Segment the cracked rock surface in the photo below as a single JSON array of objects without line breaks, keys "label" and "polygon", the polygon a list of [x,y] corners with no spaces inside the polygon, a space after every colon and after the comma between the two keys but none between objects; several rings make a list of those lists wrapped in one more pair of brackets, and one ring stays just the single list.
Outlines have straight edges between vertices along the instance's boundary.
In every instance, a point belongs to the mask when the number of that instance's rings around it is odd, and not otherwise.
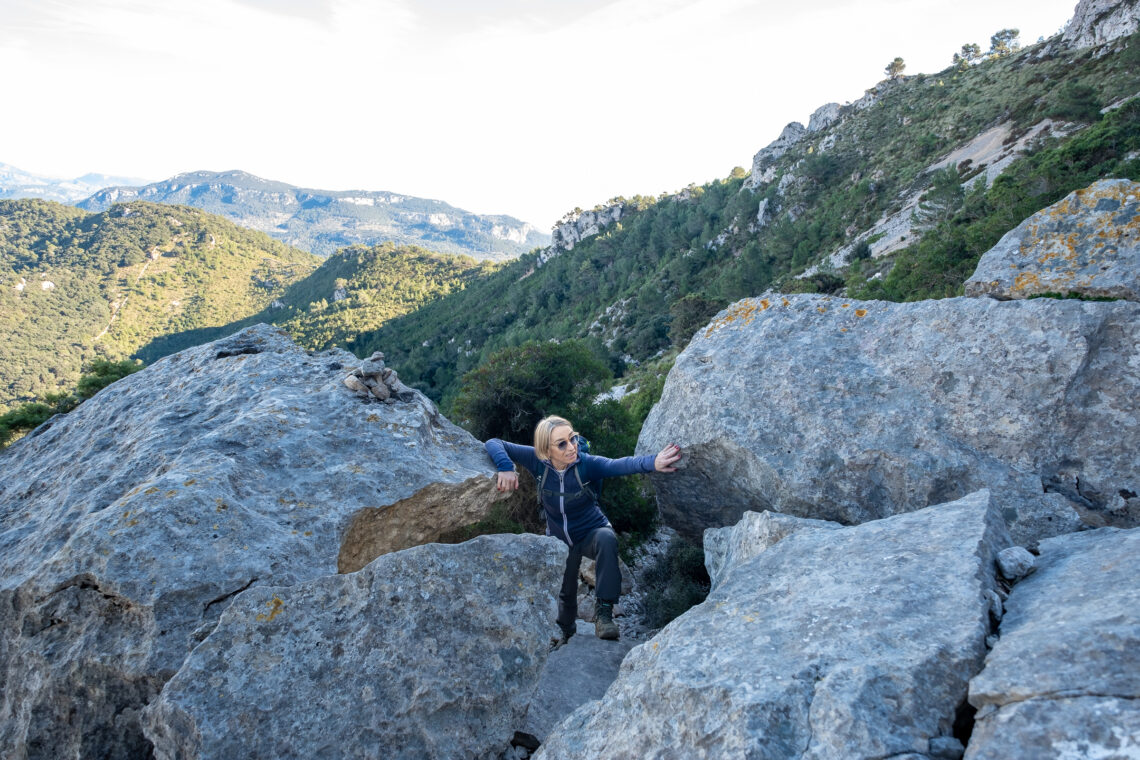
[{"label": "cracked rock surface", "polygon": [[567,553],[557,539],[536,536],[483,536],[459,545],[430,544],[382,556],[357,573],[319,578],[289,587],[262,586],[241,595],[223,614],[216,628],[190,656],[145,713],[146,730],[158,759],[205,760],[296,758],[479,758],[496,756],[523,722],[547,657],[553,607],[550,589],[558,585]]},{"label": "cracked rock surface", "polygon": [[989,593],[997,587],[995,556],[1010,540],[997,504],[985,490],[957,501],[848,528],[799,530],[731,569],[705,602],[687,612],[625,658],[618,677],[602,699],[582,706],[557,727],[535,756],[544,760],[586,757],[689,758],[834,758],[927,756],[932,741],[951,736],[957,707],[965,700],[969,678],[981,668],[991,626]]},{"label": "cracked rock surface", "polygon": [[[346,534],[352,536],[351,563],[359,568],[378,555],[435,539],[442,531],[483,518],[496,497],[491,465],[478,441],[446,420],[418,391],[392,404],[358,397],[342,383],[346,368],[360,361],[343,350],[309,355],[278,329],[260,325],[224,339],[175,354],[108,387],[69,414],[56,417],[0,454],[0,748],[7,758],[144,757],[149,744],[140,731],[139,712],[181,666],[189,651],[208,635],[230,602],[262,585],[287,586],[336,573]],[[389,525],[379,516],[389,505],[401,504]],[[366,528],[348,529],[367,514]]]},{"label": "cracked rock surface", "polygon": [[970,703],[978,708],[977,721],[966,756],[970,760],[1031,760],[1048,757],[1130,758],[1140,756],[1140,582],[1140,529],[1122,530],[1107,528],[1042,541],[1035,572],[1014,586],[1005,605],[999,640],[987,658],[984,670],[970,682]]}]

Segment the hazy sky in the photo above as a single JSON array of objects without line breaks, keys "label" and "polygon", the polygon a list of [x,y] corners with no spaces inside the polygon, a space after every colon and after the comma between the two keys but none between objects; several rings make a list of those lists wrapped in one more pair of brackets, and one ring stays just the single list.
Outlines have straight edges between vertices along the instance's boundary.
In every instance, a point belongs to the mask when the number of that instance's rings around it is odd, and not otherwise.
[{"label": "hazy sky", "polygon": [[1072,15],[1076,0],[806,0],[778,3],[743,0],[104,0],[0,0],[0,69],[4,74],[0,161],[36,173],[69,179],[92,171],[157,181],[185,171],[242,169],[262,177],[313,188],[385,190],[438,199],[474,212],[510,214],[548,229],[566,212],[620,195],[654,195],[725,176],[776,137],[787,122],[801,121],[826,102],[849,103],[880,80],[890,59],[903,56],[908,74],[940,72],[965,42],[988,48],[990,34],[1005,27],[1020,28],[1023,45],[1058,32]]}]

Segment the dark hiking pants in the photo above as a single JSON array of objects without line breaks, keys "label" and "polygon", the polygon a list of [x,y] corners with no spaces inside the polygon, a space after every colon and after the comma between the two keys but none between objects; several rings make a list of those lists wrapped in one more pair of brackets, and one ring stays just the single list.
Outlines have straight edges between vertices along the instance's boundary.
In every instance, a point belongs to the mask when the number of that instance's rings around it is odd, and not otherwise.
[{"label": "dark hiking pants", "polygon": [[609,527],[601,527],[590,532],[586,537],[569,548],[558,604],[559,611],[557,622],[563,630],[574,630],[578,613],[577,606],[578,578],[581,560],[585,556],[596,561],[596,598],[600,601],[615,603],[620,596],[621,580],[618,562],[618,542],[615,532]]}]

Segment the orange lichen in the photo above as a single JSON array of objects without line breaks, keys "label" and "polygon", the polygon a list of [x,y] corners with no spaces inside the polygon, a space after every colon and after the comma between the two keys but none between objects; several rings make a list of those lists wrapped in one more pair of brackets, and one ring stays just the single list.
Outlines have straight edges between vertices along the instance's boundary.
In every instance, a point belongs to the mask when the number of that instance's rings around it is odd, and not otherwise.
[{"label": "orange lichen", "polygon": [[738,322],[746,325],[752,322],[758,309],[765,310],[767,301],[756,302],[746,300],[730,306],[724,316],[712,322],[705,332],[705,337],[709,336],[718,329]]},{"label": "orange lichen", "polygon": [[257,615],[257,620],[261,622],[267,622],[271,621],[283,610],[284,606],[283,601],[275,594],[270,601],[265,603],[270,609],[269,613],[262,613]]},{"label": "orange lichen", "polygon": [[856,309],[855,313],[857,317],[863,317],[867,314],[867,310],[865,309]]}]

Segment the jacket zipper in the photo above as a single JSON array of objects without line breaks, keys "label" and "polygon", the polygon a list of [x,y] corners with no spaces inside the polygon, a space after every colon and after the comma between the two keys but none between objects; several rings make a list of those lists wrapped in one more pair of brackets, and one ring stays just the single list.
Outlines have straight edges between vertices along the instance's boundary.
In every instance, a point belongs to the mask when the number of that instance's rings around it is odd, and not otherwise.
[{"label": "jacket zipper", "polygon": [[559,504],[563,522],[564,535],[566,539],[568,546],[572,546],[573,542],[570,536],[568,528],[568,518],[565,510],[564,497],[565,492],[564,485],[564,471],[559,472],[557,470],[560,482],[560,497]]}]

